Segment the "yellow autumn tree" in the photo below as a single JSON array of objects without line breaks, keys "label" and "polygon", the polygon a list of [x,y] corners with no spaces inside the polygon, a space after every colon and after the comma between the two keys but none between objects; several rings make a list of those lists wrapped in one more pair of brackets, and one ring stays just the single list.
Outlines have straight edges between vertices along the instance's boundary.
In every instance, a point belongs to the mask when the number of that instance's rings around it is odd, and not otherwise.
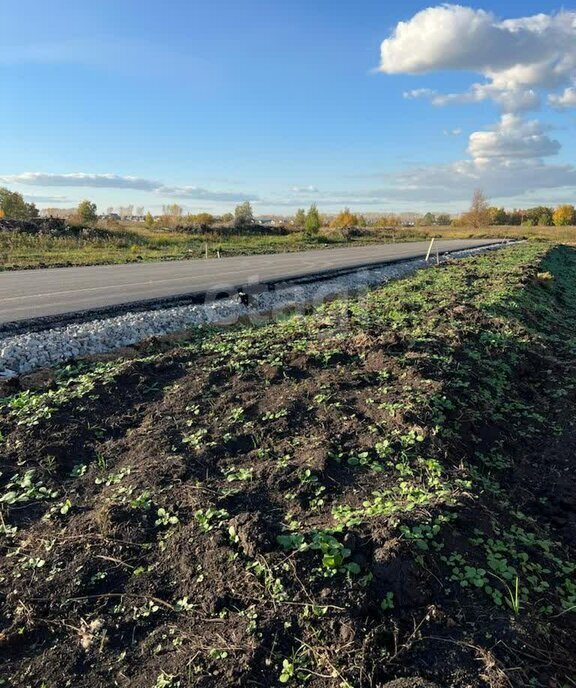
[{"label": "yellow autumn tree", "polygon": [[554,211],[553,216],[553,221],[555,226],[567,226],[575,224],[575,206],[568,204],[558,206]]},{"label": "yellow autumn tree", "polygon": [[345,208],[342,212],[339,213],[335,219],[331,222],[331,227],[341,229],[358,226],[359,224],[359,220],[358,216],[352,213],[349,208]]},{"label": "yellow autumn tree", "polygon": [[461,217],[463,224],[468,224],[476,229],[487,226],[490,224],[491,217],[489,204],[482,190],[478,189],[474,193],[471,205],[470,210]]}]

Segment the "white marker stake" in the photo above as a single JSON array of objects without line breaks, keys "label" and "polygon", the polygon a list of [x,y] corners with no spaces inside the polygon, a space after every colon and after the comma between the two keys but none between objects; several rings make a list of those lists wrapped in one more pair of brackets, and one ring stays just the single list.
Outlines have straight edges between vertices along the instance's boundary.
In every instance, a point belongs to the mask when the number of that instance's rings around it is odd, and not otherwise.
[{"label": "white marker stake", "polygon": [[206,241],[205,246],[205,258],[208,259],[208,244]]},{"label": "white marker stake", "polygon": [[435,238],[433,237],[430,244],[426,257],[426,262],[428,262],[431,253]]}]

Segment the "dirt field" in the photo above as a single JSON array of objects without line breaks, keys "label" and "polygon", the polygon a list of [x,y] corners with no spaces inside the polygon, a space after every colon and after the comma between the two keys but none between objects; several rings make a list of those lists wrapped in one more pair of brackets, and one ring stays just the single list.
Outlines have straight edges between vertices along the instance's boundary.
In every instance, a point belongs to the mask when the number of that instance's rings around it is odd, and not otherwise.
[{"label": "dirt field", "polygon": [[178,342],[156,342],[117,358],[84,363],[4,384],[0,409],[1,488],[0,685],[36,688],[295,686],[353,688],[569,688],[576,685],[576,476],[574,455],[576,404],[576,250],[526,244],[423,271],[351,301],[338,300],[307,315],[288,316],[279,323],[220,331],[197,331]]}]

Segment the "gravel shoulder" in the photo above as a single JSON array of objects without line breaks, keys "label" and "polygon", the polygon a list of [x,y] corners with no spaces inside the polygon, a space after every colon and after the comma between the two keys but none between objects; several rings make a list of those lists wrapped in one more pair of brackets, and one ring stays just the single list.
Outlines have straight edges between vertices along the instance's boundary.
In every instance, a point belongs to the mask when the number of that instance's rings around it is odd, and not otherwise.
[{"label": "gravel shoulder", "polygon": [[[316,274],[300,279],[274,285],[254,284],[239,293],[237,289],[223,288],[190,304],[170,307],[158,306],[108,317],[87,314],[78,322],[52,326],[44,318],[30,328],[26,322],[16,326],[16,332],[0,333],[0,380],[87,355],[101,354],[138,343],[152,336],[162,336],[192,328],[236,323],[241,319],[261,320],[263,316],[272,319],[286,310],[317,305],[337,294],[342,295],[353,293],[411,273],[428,266],[422,258],[397,262],[370,269],[346,270],[341,273],[327,272],[323,279]],[[500,243],[442,255],[442,261],[500,247]]]}]

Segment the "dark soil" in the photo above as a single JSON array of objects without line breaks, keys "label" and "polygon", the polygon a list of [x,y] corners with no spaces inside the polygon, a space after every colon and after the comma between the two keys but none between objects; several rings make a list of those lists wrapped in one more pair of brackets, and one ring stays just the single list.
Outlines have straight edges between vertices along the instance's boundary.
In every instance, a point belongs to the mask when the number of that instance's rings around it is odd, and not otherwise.
[{"label": "dark soil", "polygon": [[576,585],[573,562],[576,545],[575,413],[576,409],[576,252],[523,246],[415,275],[352,302],[335,302],[309,315],[263,327],[195,334],[181,344],[155,344],[120,361],[93,362],[20,380],[6,395],[0,413],[1,463],[0,686],[44,688],[271,686],[418,688],[570,687],[576,685]]}]

